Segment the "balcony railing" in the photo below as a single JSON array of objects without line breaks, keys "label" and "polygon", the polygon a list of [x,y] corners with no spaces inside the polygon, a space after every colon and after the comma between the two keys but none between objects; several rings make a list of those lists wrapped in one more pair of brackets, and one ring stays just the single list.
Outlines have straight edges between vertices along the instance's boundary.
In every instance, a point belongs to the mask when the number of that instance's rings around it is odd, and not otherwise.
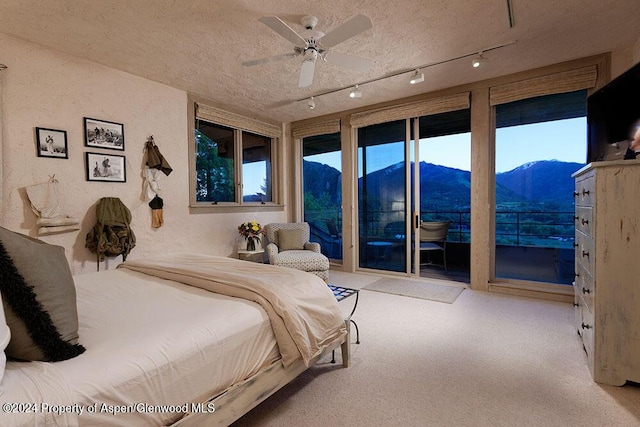
[{"label": "balcony railing", "polygon": [[[516,246],[551,247],[572,249],[574,238],[574,212],[559,211],[534,212],[530,211],[497,211],[496,216],[496,244]],[[449,221],[450,225],[447,242],[469,243],[471,238],[471,216],[469,210],[459,211],[422,211],[419,218],[423,221]],[[312,233],[318,241],[334,240],[336,236],[328,228],[328,224],[332,222],[341,231],[342,222],[341,213],[334,211],[312,211],[305,213],[305,217],[311,226]],[[384,238],[388,231],[389,224],[393,222],[403,227],[402,213],[387,211],[369,211],[367,220],[370,224],[360,223],[361,230],[367,230],[368,238],[377,237]]]},{"label": "balcony railing", "polygon": [[[547,211],[543,212],[521,211],[497,211],[495,225],[496,243],[503,245],[572,248],[574,237],[574,212],[562,211]],[[470,211],[441,211],[435,212],[423,211],[420,218],[424,221],[450,221],[451,225],[449,231],[447,241],[468,243],[470,239]]]}]

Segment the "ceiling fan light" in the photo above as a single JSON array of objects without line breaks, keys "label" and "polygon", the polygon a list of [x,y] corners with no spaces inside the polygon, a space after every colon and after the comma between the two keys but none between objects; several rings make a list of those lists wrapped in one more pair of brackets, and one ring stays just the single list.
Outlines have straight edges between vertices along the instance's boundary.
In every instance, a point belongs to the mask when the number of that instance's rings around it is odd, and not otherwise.
[{"label": "ceiling fan light", "polygon": [[360,98],[362,97],[362,93],[359,89],[357,84],[350,92],[349,94],[350,98]]},{"label": "ceiling fan light", "polygon": [[409,82],[411,84],[415,84],[420,83],[424,81],[424,73],[420,73],[416,70]]},{"label": "ceiling fan light", "polygon": [[308,104],[309,109],[314,110],[316,105],[315,104],[314,97],[312,96],[309,101]]}]

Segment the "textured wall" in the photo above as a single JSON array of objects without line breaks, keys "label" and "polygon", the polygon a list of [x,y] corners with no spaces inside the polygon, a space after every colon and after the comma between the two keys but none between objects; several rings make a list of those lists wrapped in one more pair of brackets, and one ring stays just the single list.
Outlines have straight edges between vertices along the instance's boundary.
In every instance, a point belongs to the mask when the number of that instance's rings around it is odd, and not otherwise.
[{"label": "textured wall", "polygon": [[[119,197],[133,213],[132,227],[137,237],[137,246],[129,257],[136,258],[149,254],[173,251],[194,251],[226,256],[234,254],[239,242],[236,227],[240,222],[254,218],[263,223],[284,220],[284,212],[255,213],[251,212],[190,214],[188,206],[188,147],[187,96],[185,92],[106,67],[0,34],[0,62],[8,66],[2,77],[2,193],[1,226],[36,237],[36,217],[29,207],[24,187],[44,182],[54,173],[60,183],[64,212],[81,220],[81,231],[40,237],[43,241],[64,246],[74,273],[96,271],[95,256],[84,247],[86,233],[95,222],[95,204],[102,197]],[[149,135],[153,135],[160,149],[174,170],[170,176],[162,178],[165,224],[159,229],[152,229],[150,210],[143,196],[142,168],[144,143]],[[83,116],[124,123],[125,151],[99,150],[84,146],[83,131]],[[85,151],[126,155],[127,183],[87,182],[85,178]],[[40,158],[36,156],[34,126],[67,130],[69,159]],[[108,259],[100,268],[114,268],[122,259]]]},{"label": "textured wall", "polygon": [[636,64],[640,63],[640,37],[632,47],[612,52],[611,57],[611,75],[612,79],[620,75]]}]

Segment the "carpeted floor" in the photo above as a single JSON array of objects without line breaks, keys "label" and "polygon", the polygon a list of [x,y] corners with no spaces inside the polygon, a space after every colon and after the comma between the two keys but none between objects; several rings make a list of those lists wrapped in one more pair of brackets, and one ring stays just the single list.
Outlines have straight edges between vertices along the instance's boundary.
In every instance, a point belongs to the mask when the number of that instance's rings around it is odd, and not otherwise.
[{"label": "carpeted floor", "polygon": [[[236,422],[234,426],[475,426],[640,426],[640,386],[613,387],[596,384],[591,379],[583,350],[575,331],[573,307],[569,304],[475,291],[466,288],[452,305],[378,292],[360,292],[360,300],[353,318],[360,327],[361,344],[352,345],[351,366],[346,369],[323,360]],[[331,271],[330,282],[360,289],[381,278],[377,276]],[[344,312],[349,313],[353,303],[351,297],[339,303]]]},{"label": "carpeted floor", "polygon": [[390,278],[382,278],[364,287],[363,290],[368,290],[430,300],[447,303],[453,303],[465,288],[461,286],[438,284],[421,280],[414,280]]}]

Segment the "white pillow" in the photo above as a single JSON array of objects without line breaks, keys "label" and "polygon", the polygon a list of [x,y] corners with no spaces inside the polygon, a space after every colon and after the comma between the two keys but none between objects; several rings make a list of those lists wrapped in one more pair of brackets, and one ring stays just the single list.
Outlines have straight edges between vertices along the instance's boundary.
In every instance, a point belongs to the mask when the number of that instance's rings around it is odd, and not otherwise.
[{"label": "white pillow", "polygon": [[6,323],[3,307],[2,300],[0,296],[0,396],[3,392],[1,381],[4,374],[6,363],[6,355],[4,351],[8,344],[11,336],[10,331]]}]

